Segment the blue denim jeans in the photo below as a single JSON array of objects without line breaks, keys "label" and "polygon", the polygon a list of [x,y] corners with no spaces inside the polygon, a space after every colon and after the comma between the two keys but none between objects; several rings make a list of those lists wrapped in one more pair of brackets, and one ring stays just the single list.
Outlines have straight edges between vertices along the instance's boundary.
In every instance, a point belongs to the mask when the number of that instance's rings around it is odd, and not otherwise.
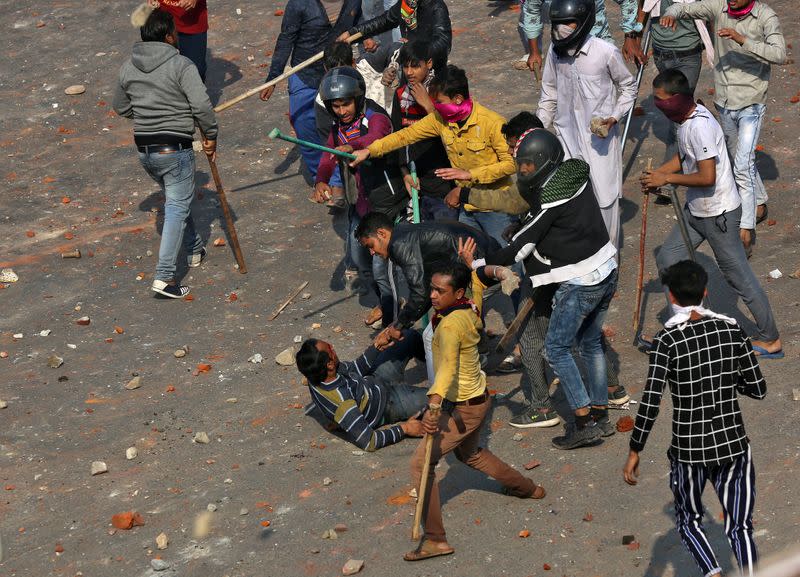
[{"label": "blue denim jeans", "polygon": [[765,204],[768,199],[766,191],[755,162],[755,155],[757,143],[766,107],[762,104],[754,104],[739,110],[731,110],[716,106],[729,155],[733,168],[734,176],[742,201],[742,210],[741,227],[747,229],[755,229],[755,213],[757,205]]},{"label": "blue denim jeans", "polygon": [[391,347],[381,352],[376,361],[377,365],[374,374],[377,381],[382,385],[387,395],[387,401],[383,417],[383,424],[395,423],[409,418],[424,408],[427,404],[427,388],[406,385],[404,381],[404,375],[405,367],[412,357],[424,361],[424,347],[420,333],[412,329],[405,329],[403,333],[404,338]]},{"label": "blue denim jeans", "polygon": [[[616,268],[601,283],[591,286],[583,286],[561,283],[553,298],[553,308],[545,341],[545,355],[553,370],[559,378],[567,399],[572,410],[593,406],[603,407],[608,405],[606,362],[602,344],[602,325],[617,285],[618,272]],[[588,383],[584,382],[572,353],[573,345],[577,346],[580,355],[586,367]]]},{"label": "blue denim jeans", "polygon": [[506,213],[498,212],[473,212],[460,209],[458,217],[458,221],[465,224],[482,231],[487,235],[497,241],[501,247],[505,247],[508,243],[502,236],[505,229],[516,221],[516,218]]},{"label": "blue denim jeans", "polygon": [[[705,241],[708,241],[720,270],[728,283],[742,299],[750,311],[757,326],[759,340],[772,341],[778,338],[779,334],[767,296],[748,262],[746,254],[739,235],[741,212],[741,206],[733,211],[714,217],[701,218],[692,215],[686,206],[684,212],[690,242],[695,249]],[[663,270],[679,261],[689,257],[677,224],[666,239],[656,254],[656,262],[659,270]],[[672,307],[667,298],[668,307]]]},{"label": "blue denim jeans", "polygon": [[440,198],[422,195],[419,199],[420,213],[420,218],[421,222],[448,220],[459,220],[459,210],[451,208]]},{"label": "blue denim jeans", "polygon": [[195,185],[195,159],[193,150],[190,148],[170,153],[139,153],[140,161],[145,170],[160,186],[165,196],[164,220],[155,279],[167,282],[173,281],[175,277],[177,257],[182,244],[188,255],[200,253],[203,245],[202,240],[195,230],[191,212],[191,204],[194,197]]},{"label": "blue denim jeans", "polygon": [[360,275],[370,276],[372,268],[369,251],[361,245],[354,236],[355,231],[360,223],[360,217],[353,206],[349,204],[348,213],[348,221],[349,223],[345,240],[345,264],[348,269],[357,269]]},{"label": "blue denim jeans", "polygon": [[[496,240],[502,249],[509,244],[502,235],[506,228],[517,221],[517,218],[509,214],[501,212],[472,212],[461,209],[459,212],[458,221],[465,224],[482,231],[488,236]],[[525,277],[524,269],[522,263],[516,263],[509,267],[521,278]],[[511,295],[513,306],[516,311],[519,304],[519,290],[515,290]]]},{"label": "blue denim jeans", "polygon": [[205,82],[207,67],[206,57],[207,45],[207,32],[192,34],[186,34],[178,32],[178,46],[180,54],[190,59],[196,66],[200,75],[201,79]]},{"label": "blue denim jeans", "polygon": [[[319,134],[317,129],[314,103],[318,90],[305,84],[295,73],[289,77],[288,82],[290,109],[290,120],[298,138],[314,143],[319,144]],[[300,152],[313,181],[315,181],[318,167],[322,152],[301,146]]]}]

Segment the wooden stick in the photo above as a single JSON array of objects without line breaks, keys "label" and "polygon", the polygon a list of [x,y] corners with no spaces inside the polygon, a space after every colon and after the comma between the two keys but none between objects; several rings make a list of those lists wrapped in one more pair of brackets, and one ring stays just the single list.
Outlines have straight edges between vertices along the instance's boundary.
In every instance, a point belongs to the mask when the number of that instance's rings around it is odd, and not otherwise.
[{"label": "wooden stick", "polygon": [[212,175],[222,208],[227,230],[230,237],[231,243],[236,261],[238,265],[238,269],[241,274],[245,274],[247,271],[238,239],[238,237],[230,210],[215,161],[210,155],[206,155],[209,163]]},{"label": "wooden stick", "polygon": [[308,281],[304,281],[300,286],[295,289],[279,307],[275,309],[268,319],[271,321],[275,319],[308,284]]},{"label": "wooden stick", "polygon": [[[274,79],[249,90],[242,94],[218,105],[214,109],[215,112],[220,112],[249,97],[259,93],[265,89],[274,86],[291,75],[315,63],[323,58],[324,51],[321,51],[286,71]],[[348,38],[347,42],[351,43],[357,41],[362,37],[362,33],[357,33]]]},{"label": "wooden stick", "polygon": [[[640,233],[639,256],[639,261],[637,281],[635,308],[633,320],[632,324],[634,333],[638,333],[640,310],[643,287],[643,281],[645,257],[646,240],[647,220],[649,201],[649,193],[645,191],[642,208],[642,216]],[[652,171],[652,158],[649,157],[646,170],[648,172]]]},{"label": "wooden stick", "polygon": [[506,332],[497,345],[495,351],[499,353],[504,351],[506,349],[516,336],[522,324],[527,318],[531,312],[535,304],[532,298],[527,298],[520,307],[517,314],[510,325]]},{"label": "wooden stick", "polygon": [[[430,468],[430,462],[432,451],[432,446],[435,435],[430,434],[426,434],[425,443],[425,454],[422,473],[420,481],[412,531],[412,540],[418,541],[421,537],[420,528],[425,501],[426,493],[428,486],[428,479]],[[430,404],[428,409],[433,417],[438,417],[442,408],[439,404]]]}]

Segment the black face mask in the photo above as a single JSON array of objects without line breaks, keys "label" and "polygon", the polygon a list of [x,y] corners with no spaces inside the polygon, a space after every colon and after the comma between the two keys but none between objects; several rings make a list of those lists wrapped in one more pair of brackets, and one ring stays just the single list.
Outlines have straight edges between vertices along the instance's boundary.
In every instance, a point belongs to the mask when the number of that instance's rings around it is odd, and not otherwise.
[{"label": "black face mask", "polygon": [[541,207],[541,187],[536,181],[535,175],[524,176],[518,173],[517,176],[517,183],[519,194],[529,204],[531,214],[535,214],[538,213]]}]

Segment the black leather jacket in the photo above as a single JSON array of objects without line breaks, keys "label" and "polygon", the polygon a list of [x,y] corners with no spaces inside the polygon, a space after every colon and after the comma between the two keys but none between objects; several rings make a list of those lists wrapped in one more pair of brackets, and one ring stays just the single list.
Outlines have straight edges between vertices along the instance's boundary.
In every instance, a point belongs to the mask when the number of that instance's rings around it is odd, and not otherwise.
[{"label": "black leather jacket", "polygon": [[396,324],[403,328],[409,328],[428,311],[431,305],[429,289],[432,269],[436,263],[458,260],[458,238],[473,237],[477,244],[475,257],[480,258],[500,248],[496,241],[477,229],[455,221],[439,221],[416,224],[399,224],[394,227],[388,250],[390,260],[397,266],[401,268],[406,279],[410,294],[408,302],[399,312]]},{"label": "black leather jacket", "polygon": [[452,36],[451,23],[447,6],[443,0],[419,0],[417,8],[417,27],[413,30],[409,29],[401,17],[401,2],[399,1],[382,14],[372,19],[352,27],[349,31],[350,35],[361,32],[366,38],[392,29],[399,26],[403,37],[410,41],[419,38],[430,43],[434,69],[441,70],[446,66],[447,60],[452,44]]}]

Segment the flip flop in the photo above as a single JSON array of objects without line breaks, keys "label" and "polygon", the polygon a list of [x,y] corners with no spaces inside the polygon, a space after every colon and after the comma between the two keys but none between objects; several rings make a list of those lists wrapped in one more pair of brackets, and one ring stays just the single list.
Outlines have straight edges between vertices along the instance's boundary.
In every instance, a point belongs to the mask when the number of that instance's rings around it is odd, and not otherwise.
[{"label": "flip flop", "polygon": [[409,561],[416,561],[441,556],[449,555],[454,553],[454,549],[448,546],[448,549],[440,549],[437,545],[437,543],[427,540],[422,540],[416,549],[403,555],[404,560]]},{"label": "flip flop", "polygon": [[752,345],[754,351],[757,357],[761,359],[779,359],[784,358],[785,355],[782,349],[774,352],[769,352],[761,346],[756,345]]}]

